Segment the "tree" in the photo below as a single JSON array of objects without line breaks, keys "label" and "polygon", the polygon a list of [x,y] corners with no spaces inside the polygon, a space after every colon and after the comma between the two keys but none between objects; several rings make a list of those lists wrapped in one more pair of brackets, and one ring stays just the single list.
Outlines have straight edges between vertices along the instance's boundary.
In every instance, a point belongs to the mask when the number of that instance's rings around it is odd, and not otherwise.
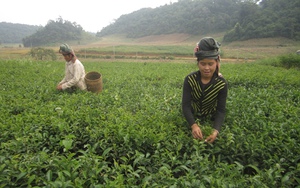
[{"label": "tree", "polygon": [[57,58],[56,54],[53,49],[47,49],[38,47],[36,48],[32,48],[29,53],[31,56],[33,58],[37,60],[50,60],[55,61]]},{"label": "tree", "polygon": [[80,40],[82,37],[83,32],[83,28],[75,22],[71,23],[70,21],[63,20],[60,16],[56,21],[52,20],[49,20],[46,26],[35,33],[27,37],[23,38],[23,45],[26,47],[33,47],[50,44],[56,43],[62,41],[76,40]]}]

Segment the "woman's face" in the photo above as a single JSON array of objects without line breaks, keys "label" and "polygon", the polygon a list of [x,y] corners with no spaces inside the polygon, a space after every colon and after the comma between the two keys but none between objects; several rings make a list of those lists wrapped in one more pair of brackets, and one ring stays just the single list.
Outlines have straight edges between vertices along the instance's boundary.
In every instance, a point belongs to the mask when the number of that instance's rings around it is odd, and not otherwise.
[{"label": "woman's face", "polygon": [[201,74],[201,77],[209,79],[211,79],[213,75],[216,70],[217,66],[217,60],[213,59],[203,59],[198,62],[198,66]]},{"label": "woman's face", "polygon": [[64,58],[67,62],[71,61],[73,57],[71,54],[63,54]]}]

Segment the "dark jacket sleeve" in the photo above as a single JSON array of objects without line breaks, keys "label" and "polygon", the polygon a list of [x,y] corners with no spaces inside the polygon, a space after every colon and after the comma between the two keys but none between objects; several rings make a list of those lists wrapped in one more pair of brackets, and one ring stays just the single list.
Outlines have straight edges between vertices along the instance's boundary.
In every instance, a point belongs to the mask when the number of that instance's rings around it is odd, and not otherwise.
[{"label": "dark jacket sleeve", "polygon": [[193,115],[191,104],[192,97],[191,96],[191,87],[188,82],[188,77],[186,77],[184,81],[183,87],[182,102],[182,108],[183,114],[189,125],[190,125],[189,128],[195,123],[195,119]]},{"label": "dark jacket sleeve", "polygon": [[219,132],[221,127],[224,122],[225,116],[226,106],[226,102],[228,90],[228,85],[226,81],[225,80],[225,85],[223,89],[219,92],[217,100],[217,107],[216,111],[215,118],[213,125],[214,129],[218,130]]}]

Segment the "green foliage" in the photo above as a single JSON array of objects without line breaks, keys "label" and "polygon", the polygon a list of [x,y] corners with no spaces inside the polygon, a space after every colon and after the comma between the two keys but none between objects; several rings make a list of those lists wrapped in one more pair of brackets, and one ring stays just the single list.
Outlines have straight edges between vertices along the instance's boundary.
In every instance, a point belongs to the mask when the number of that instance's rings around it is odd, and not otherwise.
[{"label": "green foliage", "polygon": [[49,20],[46,26],[35,33],[27,37],[23,38],[23,43],[24,47],[34,47],[43,45],[54,44],[60,42],[61,44],[61,41],[80,40],[82,37],[83,30],[81,26],[76,23],[71,23],[70,21],[64,20],[61,17],[56,20],[57,21]]},{"label": "green foliage", "polygon": [[238,39],[244,35],[244,31],[241,27],[239,23],[236,23],[236,24],[233,29],[226,33],[226,35],[224,35],[224,39],[222,40],[227,41],[233,41],[240,40]]},{"label": "green foliage", "polygon": [[175,33],[186,33],[195,35],[203,34],[207,34],[226,31],[233,27],[237,20],[237,16],[233,14],[237,11],[239,4],[232,0],[215,0],[213,4],[208,0],[200,0],[196,1],[185,0],[174,3],[170,5],[166,5],[153,9],[149,8],[145,8],[126,15],[123,15],[113,23],[99,31],[96,35],[100,37],[113,34],[124,34],[130,38],[137,38],[145,36]]},{"label": "green foliage", "polygon": [[130,38],[136,38],[145,36],[175,33],[187,33],[193,35],[205,35],[213,33],[227,32],[224,37],[224,41],[229,42],[239,40],[244,40],[256,38],[283,37],[300,40],[300,18],[298,12],[300,5],[298,0],[292,0],[288,3],[284,0],[264,0],[259,2],[255,0],[244,1],[224,0],[215,0],[214,2],[207,0],[199,0],[195,1],[187,0],[182,0],[174,4],[166,5],[153,9],[142,9],[126,15],[123,15],[113,23],[106,27],[96,34],[100,37],[113,34],[124,34]]},{"label": "green foliage", "polygon": [[283,37],[298,40],[300,40],[300,18],[298,13],[300,8],[300,4],[298,0],[292,0],[288,3],[284,0],[262,0],[259,4],[252,2],[245,2],[241,4],[241,8],[239,10],[239,15],[238,22],[240,25],[238,31],[235,25],[233,30],[228,31],[224,37],[224,41],[229,41],[244,40],[256,38]]},{"label": "green foliage", "polygon": [[11,60],[7,61],[1,60],[0,65],[1,76],[0,105],[0,187],[297,187],[300,182],[299,177],[300,169],[299,162],[300,148],[299,137],[300,129],[299,124],[300,82],[297,70],[255,63],[239,64],[223,64],[220,70],[229,83],[226,120],[215,143],[209,144],[193,139],[181,112],[181,97],[183,80],[186,75],[197,69],[196,64],[180,63],[151,63],[146,61],[142,63],[108,62],[87,62],[82,61],[87,71],[99,71],[103,76],[103,91],[98,95],[89,92],[77,91],[75,93],[59,92],[54,89],[64,74],[64,63],[60,62],[22,61]]},{"label": "green foliage", "polygon": [[280,65],[286,68],[300,68],[300,55],[296,54],[286,54],[288,55],[283,55],[279,57],[279,61]]},{"label": "green foliage", "polygon": [[201,130],[204,137],[207,137],[212,134],[214,130],[212,126],[212,123],[208,120],[207,122],[207,120],[203,122],[202,120],[198,119],[197,118],[196,122],[200,127]]},{"label": "green foliage", "polygon": [[30,56],[36,60],[50,60],[55,61],[57,58],[56,54],[53,49],[47,49],[38,47],[36,48],[32,48],[29,53]]},{"label": "green foliage", "polygon": [[297,70],[299,70],[300,66],[300,55],[294,53],[294,54],[293,55],[292,53],[283,55],[270,59],[266,59],[261,61],[262,64],[266,64],[271,65],[277,67],[282,67],[287,69],[294,68]]}]

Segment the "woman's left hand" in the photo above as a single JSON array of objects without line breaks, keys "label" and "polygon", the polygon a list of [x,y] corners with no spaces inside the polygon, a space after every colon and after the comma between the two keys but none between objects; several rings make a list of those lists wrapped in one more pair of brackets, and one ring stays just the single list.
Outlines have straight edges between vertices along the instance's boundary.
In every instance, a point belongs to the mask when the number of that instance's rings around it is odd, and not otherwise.
[{"label": "woman's left hand", "polygon": [[205,142],[212,143],[214,142],[219,132],[216,130],[214,130],[212,134],[205,139]]}]

